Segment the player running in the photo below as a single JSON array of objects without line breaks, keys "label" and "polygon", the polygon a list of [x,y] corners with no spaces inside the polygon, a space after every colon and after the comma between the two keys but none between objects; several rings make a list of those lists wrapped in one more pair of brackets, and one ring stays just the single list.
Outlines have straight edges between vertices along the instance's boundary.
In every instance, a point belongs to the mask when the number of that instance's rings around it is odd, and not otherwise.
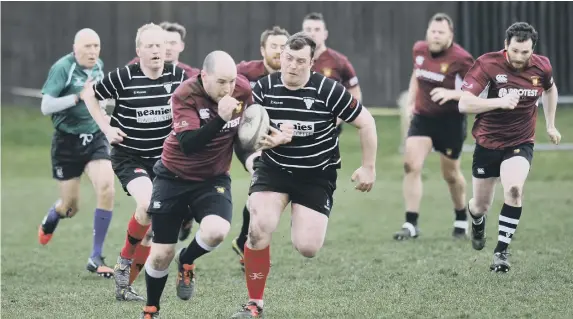
[{"label": "player running", "polygon": [[80,94],[83,89],[90,90],[93,82],[103,78],[103,61],[99,59],[100,49],[100,38],[93,29],[82,29],[75,34],[73,52],[59,59],[51,68],[47,79],[42,89],[41,110],[44,115],[50,115],[55,129],[51,147],[53,176],[58,181],[60,197],[50,209],[39,227],[38,236],[40,244],[46,245],[52,238],[60,219],[73,217],[78,211],[81,175],[85,172],[93,184],[97,199],[97,207],[94,213],[93,244],[92,252],[88,260],[87,270],[109,279],[113,274],[113,270],[106,265],[102,256],[102,249],[111,220],[114,201],[114,181],[108,142],[96,123],[91,117]]},{"label": "player running", "polygon": [[[332,79],[340,83],[347,89],[349,93],[360,101],[362,100],[362,94],[357,76],[354,68],[347,57],[341,53],[326,46],[326,41],[328,37],[328,32],[324,18],[321,13],[310,13],[304,17],[302,25],[303,31],[307,33],[314,41],[317,45],[313,65],[310,70],[321,73],[328,78]],[[342,131],[342,119],[337,119],[337,132],[339,135]]]},{"label": "player running", "polygon": [[467,221],[465,189],[466,182],[460,167],[460,157],[466,136],[467,116],[458,111],[458,102],[462,93],[461,88],[462,80],[474,62],[472,56],[460,46],[453,42],[453,23],[451,18],[443,13],[439,13],[430,18],[425,41],[417,41],[413,47],[413,61],[414,69],[411,77],[409,91],[408,113],[413,113],[405,143],[404,162],[403,194],[406,208],[405,221],[400,230],[392,236],[397,240],[403,240],[419,237],[418,220],[422,195],[422,170],[426,158],[433,148],[441,154],[440,158],[442,175],[448,186],[454,208],[455,220],[452,234],[454,238],[467,238],[468,225]]},{"label": "player running", "polygon": [[[172,123],[171,107],[169,101],[173,92],[186,78],[184,70],[172,64],[164,62],[166,33],[162,28],[154,24],[146,24],[138,30],[136,38],[136,50],[141,62],[113,70],[102,80],[98,82],[85,98],[91,114],[113,146],[111,154],[114,171],[126,192],[134,198],[136,205],[135,212],[128,223],[126,240],[114,269],[116,299],[129,301],[134,300],[144,300],[132,289],[132,284],[145,262],[149,253],[149,247],[139,245],[149,228],[151,221],[147,213],[152,192],[153,166],[161,155],[165,138],[170,134]],[[97,100],[101,100],[116,99],[116,104],[110,124],[103,119],[101,111],[97,106]]]},{"label": "player running", "polygon": [[[259,79],[267,75],[280,71],[280,54],[283,49],[290,35],[285,29],[276,26],[271,29],[266,30],[261,34],[260,45],[261,54],[263,58],[262,60],[244,61],[237,65],[237,72],[247,78],[250,82],[251,88],[254,87]],[[244,271],[244,248],[247,238],[250,219],[250,214],[247,203],[243,210],[243,220],[240,233],[232,242],[232,247],[239,257],[242,270]],[[254,171],[253,166],[254,160],[261,155],[260,151],[253,152],[243,149],[239,143],[235,143],[235,152],[238,158],[248,172],[252,175]]]},{"label": "player running", "polygon": [[504,195],[504,203],[499,216],[498,239],[490,269],[496,272],[507,272],[510,268],[508,247],[515,232],[522,212],[523,188],[531,166],[533,156],[538,100],[542,97],[547,132],[552,143],[558,144],[562,138],[555,126],[555,117],[558,95],[557,88],[553,82],[552,67],[547,57],[533,53],[538,40],[538,34],[532,26],[524,22],[513,23],[506,31],[505,47],[502,51],[487,53],[479,57],[464,79],[463,94],[459,104],[460,112],[477,114],[472,133],[477,142],[473,157],[472,169],[473,181],[473,197],[468,204],[468,210],[473,219],[472,226],[472,247],[477,250],[482,250],[486,242],[485,224],[486,215],[493,201],[496,183],[500,177]]},{"label": "player running", "polygon": [[[215,51],[206,56],[200,76],[186,80],[174,94],[172,100],[174,122],[173,133],[165,140],[163,153],[160,161],[155,165],[154,170],[157,176],[153,182],[153,192],[149,212],[152,217],[152,226],[154,234],[150,258],[145,265],[147,289],[147,305],[143,308],[142,318],[159,318],[160,300],[168,275],[168,268],[174,256],[178,266],[178,274],[176,283],[177,295],[180,299],[187,300],[193,296],[195,285],[195,261],[200,257],[214,250],[224,239],[230,229],[232,214],[231,181],[229,173],[233,152],[233,146],[244,109],[252,103],[251,89],[247,80],[237,75],[235,61],[224,51]],[[190,245],[175,254],[175,245],[177,241],[177,231],[184,217],[188,212],[188,207],[199,225],[199,229]],[[286,141],[284,134],[280,133],[268,138],[274,140]]]},{"label": "player running", "polygon": [[255,161],[248,205],[251,213],[250,229],[245,249],[245,274],[249,300],[233,318],[260,318],[263,314],[263,295],[270,268],[270,245],[272,233],[276,230],[282,213],[290,201],[292,209],[291,239],[295,248],[304,256],[309,258],[315,256],[324,243],[329,216],[333,203],[333,194],[336,188],[337,170],[341,165],[335,124],[338,117],[358,128],[362,147],[362,166],[355,171],[351,178],[359,184],[355,188],[361,191],[370,191],[375,181],[375,165],[377,145],[376,125],[371,114],[339,83],[311,70],[316,44],[307,34],[300,32],[289,37],[281,56],[281,70],[258,81],[253,90],[254,101],[265,107],[272,122],[277,126],[287,122],[295,127],[292,142],[262,152],[261,158]]}]

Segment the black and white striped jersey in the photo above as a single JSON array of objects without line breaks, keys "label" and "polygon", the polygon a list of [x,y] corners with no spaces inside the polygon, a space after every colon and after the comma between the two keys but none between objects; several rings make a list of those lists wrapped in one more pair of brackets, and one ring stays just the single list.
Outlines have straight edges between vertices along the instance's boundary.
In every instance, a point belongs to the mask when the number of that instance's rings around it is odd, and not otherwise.
[{"label": "black and white striped jersey", "polygon": [[127,136],[117,146],[124,152],[144,158],[160,158],[164,141],[172,130],[172,112],[170,102],[171,95],[175,90],[187,77],[183,69],[169,63],[165,63],[162,76],[157,79],[153,80],[144,75],[138,63],[122,67],[110,72],[94,86],[95,96],[100,100],[115,99],[115,107],[111,119],[111,126],[120,128]]},{"label": "black and white striped jersey", "polygon": [[294,135],[291,142],[263,152],[262,159],[266,164],[291,171],[313,171],[341,168],[341,162],[338,145],[338,137],[335,129],[337,116],[347,123],[355,120],[362,110],[362,104],[355,98],[339,83],[326,77],[319,73],[312,72],[309,80],[303,88],[296,90],[290,90],[284,87],[281,78],[282,73],[278,72],[259,79],[253,89],[253,97],[255,102],[265,107],[272,123],[278,126],[282,123],[292,123],[294,127]]}]

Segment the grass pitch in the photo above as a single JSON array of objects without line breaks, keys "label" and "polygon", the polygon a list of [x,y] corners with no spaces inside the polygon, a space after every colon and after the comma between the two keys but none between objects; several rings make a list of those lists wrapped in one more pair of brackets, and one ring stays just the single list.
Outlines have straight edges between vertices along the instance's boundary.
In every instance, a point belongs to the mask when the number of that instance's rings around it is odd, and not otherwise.
[{"label": "grass pitch", "polygon": [[[290,245],[288,211],[273,239],[272,250],[273,265],[265,294],[266,318],[573,318],[573,312],[573,218],[571,212],[573,201],[573,152],[536,152],[531,173],[525,188],[524,210],[516,236],[511,245],[513,269],[507,274],[492,274],[488,270],[497,236],[497,217],[502,204],[501,187],[496,190],[496,200],[487,223],[489,242],[482,252],[473,251],[469,242],[454,242],[450,235],[454,216],[446,184],[441,180],[437,153],[430,155],[424,170],[424,194],[420,219],[421,238],[407,242],[394,242],[390,236],[402,225],[404,217],[401,189],[402,166],[399,148],[399,119],[395,116],[377,118],[379,141],[377,169],[378,180],[372,193],[360,194],[353,189],[349,176],[360,163],[360,149],[354,129],[347,124],[341,139],[343,161],[325,245],[317,257],[309,260],[298,255]],[[58,196],[56,182],[51,179],[50,157],[51,124],[37,109],[2,107],[2,290],[2,318],[139,318],[142,303],[121,303],[114,300],[113,281],[94,276],[84,269],[90,252],[95,199],[89,181],[84,177],[79,214],[72,219],[62,221],[49,246],[41,247],[37,241],[37,227],[45,213]],[[191,301],[182,302],[175,295],[175,269],[173,264],[162,301],[162,318],[229,318],[247,298],[245,280],[229,243],[239,230],[243,205],[247,196],[248,176],[235,160],[232,171],[235,211],[232,233],[217,250],[198,260],[197,294]],[[118,182],[116,186],[116,208],[103,252],[111,266],[123,244],[127,222],[134,208],[134,202],[122,192]],[[573,135],[573,109],[558,109],[557,123],[566,144]],[[466,193],[471,194],[471,154],[464,152],[462,167],[469,185]],[[547,143],[541,111],[538,123],[538,142]],[[140,275],[135,286],[139,292],[145,293],[144,277]]]}]

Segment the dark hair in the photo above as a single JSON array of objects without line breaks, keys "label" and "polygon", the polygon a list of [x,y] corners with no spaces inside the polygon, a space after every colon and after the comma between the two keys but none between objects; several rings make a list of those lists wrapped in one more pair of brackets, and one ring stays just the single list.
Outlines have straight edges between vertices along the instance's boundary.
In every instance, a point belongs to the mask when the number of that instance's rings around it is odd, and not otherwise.
[{"label": "dark hair", "polygon": [[434,21],[441,22],[441,21],[445,21],[447,22],[450,29],[453,33],[454,27],[454,25],[453,21],[450,16],[445,13],[437,13],[430,19],[429,24]]},{"label": "dark hair", "polygon": [[181,38],[181,40],[184,40],[186,35],[186,31],[185,27],[177,23],[167,22],[163,22],[159,24],[165,31],[170,32],[176,32],[180,34]]},{"label": "dark hair", "polygon": [[287,47],[293,50],[297,51],[302,49],[307,46],[311,47],[310,48],[310,52],[311,58],[313,60],[316,47],[316,44],[312,38],[305,33],[303,32],[298,32],[291,36],[287,41],[285,45]]},{"label": "dark hair", "polygon": [[303,18],[303,21],[307,20],[322,21],[324,24],[326,29],[326,23],[322,14],[323,13],[313,12],[308,14]]},{"label": "dark hair", "polygon": [[531,39],[533,48],[535,47],[538,40],[538,34],[534,27],[529,24],[525,22],[516,22],[509,27],[506,31],[506,39],[508,46],[512,38],[515,38],[515,41],[520,42],[524,42]]},{"label": "dark hair", "polygon": [[264,31],[261,35],[260,42],[261,47],[265,47],[266,46],[266,42],[269,36],[278,36],[282,35],[288,37],[286,38],[290,37],[290,35],[288,31],[278,26],[274,26],[272,29],[268,29]]}]

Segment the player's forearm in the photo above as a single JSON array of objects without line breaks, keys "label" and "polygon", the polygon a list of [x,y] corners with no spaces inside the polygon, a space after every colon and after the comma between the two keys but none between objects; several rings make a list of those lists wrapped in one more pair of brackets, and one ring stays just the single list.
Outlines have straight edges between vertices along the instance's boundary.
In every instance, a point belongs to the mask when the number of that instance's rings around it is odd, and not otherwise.
[{"label": "player's forearm", "polygon": [[412,73],[412,74],[409,85],[408,92],[407,107],[410,107],[415,103],[416,95],[418,89],[418,85],[417,80],[415,76],[415,73]]},{"label": "player's forearm", "polygon": [[102,132],[106,132],[110,127],[110,120],[102,109],[98,101],[95,97],[89,97],[84,100],[90,114]]},{"label": "player's forearm", "polygon": [[374,168],[376,159],[377,149],[377,138],[376,125],[373,117],[372,116],[358,129],[360,140],[362,152],[362,166],[369,168]]},{"label": "player's forearm", "polygon": [[220,116],[218,116],[200,128],[195,130],[189,131],[184,131],[176,134],[177,139],[178,139],[181,151],[186,155],[191,155],[189,154],[195,153],[203,149],[207,144],[213,140],[213,139],[226,123]]},{"label": "player's forearm", "polygon": [[461,96],[459,100],[459,112],[464,113],[479,114],[497,109],[501,107],[500,100],[499,98],[486,99],[478,97],[470,93],[462,91]]},{"label": "player's forearm", "polygon": [[555,128],[555,118],[557,106],[558,94],[557,87],[553,85],[553,88],[548,91],[544,92],[542,96],[543,102],[543,106],[546,123],[546,128]]},{"label": "player's forearm", "polygon": [[44,115],[48,115],[59,112],[74,106],[77,104],[78,98],[75,94],[65,96],[56,98],[49,95],[43,95],[41,103],[41,110]]}]

